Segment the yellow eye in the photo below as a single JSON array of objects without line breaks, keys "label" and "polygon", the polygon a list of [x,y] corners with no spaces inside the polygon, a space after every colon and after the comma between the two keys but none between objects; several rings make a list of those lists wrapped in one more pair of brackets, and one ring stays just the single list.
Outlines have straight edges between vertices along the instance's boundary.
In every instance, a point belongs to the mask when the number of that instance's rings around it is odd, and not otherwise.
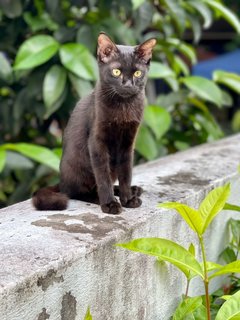
[{"label": "yellow eye", "polygon": [[112,72],[113,76],[118,77],[121,75],[121,70],[117,69],[113,69]]},{"label": "yellow eye", "polygon": [[140,70],[136,70],[134,73],[134,77],[140,78],[142,76],[142,72]]}]

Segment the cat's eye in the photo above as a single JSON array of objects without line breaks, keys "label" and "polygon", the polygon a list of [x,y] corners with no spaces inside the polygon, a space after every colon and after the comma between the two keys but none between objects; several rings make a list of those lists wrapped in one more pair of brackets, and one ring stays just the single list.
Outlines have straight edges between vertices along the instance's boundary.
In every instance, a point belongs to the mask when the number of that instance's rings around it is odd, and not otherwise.
[{"label": "cat's eye", "polygon": [[112,72],[113,76],[118,77],[121,75],[121,70],[117,69],[113,69]]},{"label": "cat's eye", "polygon": [[136,70],[134,73],[134,77],[139,78],[142,76],[142,72],[140,70]]}]

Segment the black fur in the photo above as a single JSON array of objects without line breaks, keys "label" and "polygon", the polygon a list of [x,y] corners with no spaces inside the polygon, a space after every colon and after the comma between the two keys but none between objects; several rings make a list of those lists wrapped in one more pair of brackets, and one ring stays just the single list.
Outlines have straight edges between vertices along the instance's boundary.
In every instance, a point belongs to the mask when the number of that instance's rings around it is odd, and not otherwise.
[{"label": "black fur", "polygon": [[[146,79],[153,47],[156,43],[156,39],[151,39],[136,47],[115,45],[106,34],[100,33],[98,40],[98,60],[100,79],[92,93],[80,101],[73,111],[65,131],[63,141],[63,155],[61,159],[59,193],[55,193],[47,188],[38,191],[33,197],[33,203],[38,210],[60,210],[66,208],[68,198],[92,202],[100,204],[103,212],[117,214],[121,212],[122,206],[129,207],[137,207],[141,205],[140,195],[143,190],[139,187],[131,187],[133,154],[134,141],[143,115]],[[120,203],[115,199],[113,183],[118,179],[120,187],[115,187],[115,194],[120,197]],[[121,76],[113,76],[113,69],[121,70]],[[134,77],[135,70],[140,70],[142,73],[141,77]]]}]

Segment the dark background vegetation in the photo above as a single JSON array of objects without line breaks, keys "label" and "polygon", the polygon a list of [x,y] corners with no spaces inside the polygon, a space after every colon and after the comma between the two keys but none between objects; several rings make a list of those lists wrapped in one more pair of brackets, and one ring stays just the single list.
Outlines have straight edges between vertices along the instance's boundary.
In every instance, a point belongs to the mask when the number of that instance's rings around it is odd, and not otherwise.
[{"label": "dark background vegetation", "polygon": [[[183,150],[197,144],[215,140],[240,129],[240,117],[238,109],[238,95],[240,91],[240,77],[236,74],[228,73],[226,69],[214,71],[213,80],[191,75],[192,66],[200,60],[216,56],[224,52],[238,48],[240,44],[240,24],[238,18],[240,6],[236,1],[200,0],[163,0],[145,1],[139,0],[99,1],[37,0],[33,1],[25,0],[0,0],[0,173],[0,207],[28,198],[38,187],[58,182],[58,167],[61,154],[61,139],[63,130],[76,101],[90,92],[98,78],[98,74],[95,56],[97,36],[101,30],[107,32],[116,43],[135,45],[151,37],[156,37],[158,41],[149,75],[150,80],[147,86],[147,98],[144,119],[136,143],[136,164],[156,158],[179,150]],[[207,35],[220,32],[223,36],[217,39]],[[224,36],[226,30],[230,31]]]}]

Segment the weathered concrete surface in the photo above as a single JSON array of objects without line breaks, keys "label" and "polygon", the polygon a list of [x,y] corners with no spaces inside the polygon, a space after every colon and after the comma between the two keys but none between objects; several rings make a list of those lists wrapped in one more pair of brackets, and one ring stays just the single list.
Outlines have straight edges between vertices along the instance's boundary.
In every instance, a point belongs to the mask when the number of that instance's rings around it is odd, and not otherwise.
[{"label": "weathered concrete surface", "polygon": [[[232,180],[231,202],[240,205],[240,179],[237,173],[237,166],[240,161],[240,134],[212,144],[205,145],[137,167],[134,173],[134,183],[144,187],[142,208],[125,210],[120,216],[112,216],[102,213],[98,206],[76,201],[71,202],[68,210],[60,212],[39,212],[33,209],[30,201],[23,202],[0,211],[0,320],[82,320],[88,306],[90,305],[94,320],[157,320],[168,319],[185,287],[185,283],[180,273],[170,265],[157,263],[155,259],[114,247],[113,243],[126,241],[132,238],[153,236],[171,239],[187,247],[190,242],[196,243],[196,238],[192,231],[188,229],[184,221],[174,212],[157,208],[157,203],[167,201],[180,201],[196,207],[209,190]],[[225,223],[233,213],[225,212],[218,217],[206,236],[209,260],[216,261],[223,244]]]}]

